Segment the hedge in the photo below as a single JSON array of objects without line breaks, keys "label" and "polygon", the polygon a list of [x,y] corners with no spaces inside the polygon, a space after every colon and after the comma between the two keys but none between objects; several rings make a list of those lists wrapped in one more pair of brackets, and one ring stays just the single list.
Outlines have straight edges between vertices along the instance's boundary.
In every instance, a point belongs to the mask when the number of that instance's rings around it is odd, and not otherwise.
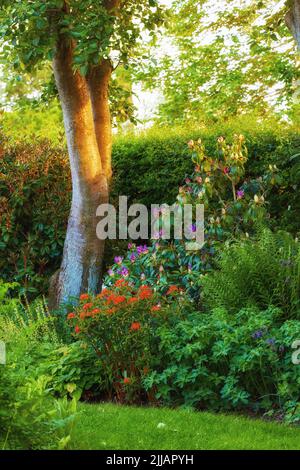
[{"label": "hedge", "polygon": [[[67,153],[64,147],[54,147],[48,142],[7,144],[3,137],[0,152],[0,261],[1,279],[18,281],[22,286],[24,292],[35,294],[47,291],[49,276],[59,267],[70,205],[71,185]],[[271,198],[270,210],[276,221],[276,225],[296,233],[300,231],[300,200],[298,196],[300,176],[300,134],[293,128],[252,128],[241,129],[228,125],[221,128],[190,130],[164,129],[144,133],[138,136],[128,135],[115,139],[113,150],[114,179],[111,196],[112,201],[116,203],[118,195],[127,195],[132,202],[140,202],[149,206],[154,203],[173,203],[184,177],[193,169],[187,144],[188,140],[201,137],[210,153],[215,153],[217,136],[223,135],[230,139],[234,132],[244,132],[249,153],[248,176],[263,175],[264,170],[269,163],[276,163],[284,175],[285,188],[274,191]],[[119,244],[110,244],[107,253],[107,263],[111,262],[112,257],[119,248]]]}]

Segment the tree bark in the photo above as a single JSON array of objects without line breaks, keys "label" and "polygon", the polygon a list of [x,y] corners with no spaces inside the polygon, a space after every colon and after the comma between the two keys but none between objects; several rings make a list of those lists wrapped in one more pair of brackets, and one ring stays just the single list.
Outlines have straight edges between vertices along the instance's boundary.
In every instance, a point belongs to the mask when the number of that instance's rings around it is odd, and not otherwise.
[{"label": "tree bark", "polygon": [[109,181],[112,175],[111,165],[112,143],[112,139],[111,116],[109,102],[109,84],[112,72],[112,67],[109,60],[103,60],[99,66],[93,68],[90,73],[88,78],[88,82],[93,112],[94,125],[97,142],[102,164],[103,170]]},{"label": "tree bark", "polygon": [[[96,105],[97,97],[91,100],[90,91],[86,79],[72,69],[73,57],[73,47],[63,42],[59,44],[53,66],[55,78],[62,106],[70,163],[72,179],[72,201],[65,243],[61,268],[52,284],[49,302],[51,309],[85,292],[97,293],[101,287],[100,283],[104,250],[104,241],[97,238],[96,231],[96,209],[100,204],[108,202],[109,195],[107,175],[111,173],[110,166],[110,152],[108,123],[104,125],[97,112],[93,113],[92,102],[94,103],[94,108],[99,109]],[[105,168],[103,167],[99,149],[105,153]],[[94,119],[97,123],[99,139],[96,137]],[[104,103],[101,108],[105,108],[107,117],[111,120]],[[108,108],[108,93],[103,96],[103,101],[107,100]]]},{"label": "tree bark", "polygon": [[299,51],[300,49],[300,0],[292,0],[292,4],[290,9],[286,15],[285,20],[286,20],[286,24],[290,30],[297,44]]}]

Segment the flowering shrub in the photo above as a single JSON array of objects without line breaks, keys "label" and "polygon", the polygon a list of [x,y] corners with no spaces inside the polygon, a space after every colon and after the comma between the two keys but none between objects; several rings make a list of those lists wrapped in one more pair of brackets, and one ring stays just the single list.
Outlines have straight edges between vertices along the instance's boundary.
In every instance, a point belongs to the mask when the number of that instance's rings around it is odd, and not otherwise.
[{"label": "flowering shrub", "polygon": [[[179,190],[177,201],[179,207],[189,203],[194,207],[198,204],[203,204],[205,208],[205,244],[201,251],[187,251],[185,245],[186,240],[176,240],[168,241],[163,239],[164,231],[164,224],[168,223],[162,209],[156,214],[162,224],[162,228],[157,235],[159,239],[152,242],[150,246],[129,244],[127,253],[124,257],[120,256],[115,257],[115,264],[108,270],[108,274],[105,280],[105,285],[110,286],[118,279],[125,279],[137,286],[141,285],[145,279],[160,292],[164,293],[171,282],[182,286],[192,298],[198,298],[201,281],[199,274],[209,272],[214,265],[214,258],[217,251],[225,241],[233,237],[248,237],[253,231],[258,220],[266,219],[266,183],[273,184],[276,178],[269,175],[276,175],[276,167],[270,167],[268,177],[265,182],[261,179],[253,180],[245,180],[245,165],[247,161],[247,151],[244,137],[235,134],[232,145],[227,144],[224,138],[220,137],[217,143],[217,157],[208,157],[200,139],[196,142],[192,141],[188,143],[191,152],[194,169],[194,173],[185,179],[185,184]],[[192,223],[190,230],[192,237],[197,227]]]},{"label": "flowering shrub", "polygon": [[161,323],[170,323],[172,318],[182,316],[188,307],[184,294],[177,286],[171,286],[165,296],[161,296],[145,283],[138,288],[134,288],[124,280],[118,280],[111,289],[104,289],[101,294],[96,297],[91,297],[86,294],[81,295],[79,307],[75,311],[68,314],[68,320],[73,329],[74,336],[93,348],[95,352],[95,359],[100,360],[102,369],[101,380],[101,390],[111,399],[115,399],[120,402],[133,402],[145,398],[142,386],[142,380],[150,371],[154,357],[156,328]]}]

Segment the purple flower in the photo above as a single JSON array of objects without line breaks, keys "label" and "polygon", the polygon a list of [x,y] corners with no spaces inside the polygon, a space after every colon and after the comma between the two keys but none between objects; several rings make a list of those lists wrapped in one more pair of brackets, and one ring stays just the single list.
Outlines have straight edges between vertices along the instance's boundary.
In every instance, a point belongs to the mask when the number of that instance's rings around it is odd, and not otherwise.
[{"label": "purple flower", "polygon": [[122,263],[123,259],[124,258],[120,256],[116,256],[114,259],[114,261],[115,263],[120,265]]},{"label": "purple flower", "polygon": [[244,190],[241,189],[237,191],[237,197],[238,199],[242,199],[243,198],[245,194]]},{"label": "purple flower", "polygon": [[269,339],[266,339],[266,343],[271,346],[274,346],[276,342],[275,339],[271,338],[267,338]]},{"label": "purple flower", "polygon": [[128,268],[124,267],[123,267],[121,271],[121,275],[124,277],[128,276],[129,272]]},{"label": "purple flower", "polygon": [[143,254],[148,253],[148,249],[147,245],[141,245],[137,247],[137,254],[139,255]]},{"label": "purple flower", "polygon": [[195,233],[197,229],[197,228],[196,224],[191,224],[189,228],[190,232]]},{"label": "purple flower", "polygon": [[258,330],[256,331],[252,334],[252,338],[257,339],[261,338],[263,336],[264,332],[262,330]]},{"label": "purple flower", "polygon": [[188,270],[191,271],[192,271],[192,265],[190,262],[188,265]]},{"label": "purple flower", "polygon": [[131,253],[130,258],[130,260],[133,264],[135,262],[136,258],[136,254],[135,253]]},{"label": "purple flower", "polygon": [[128,246],[128,250],[131,250],[133,248],[133,244],[131,243],[129,243]]},{"label": "purple flower", "polygon": [[108,270],[108,275],[110,276],[114,276],[114,271],[111,269]]}]

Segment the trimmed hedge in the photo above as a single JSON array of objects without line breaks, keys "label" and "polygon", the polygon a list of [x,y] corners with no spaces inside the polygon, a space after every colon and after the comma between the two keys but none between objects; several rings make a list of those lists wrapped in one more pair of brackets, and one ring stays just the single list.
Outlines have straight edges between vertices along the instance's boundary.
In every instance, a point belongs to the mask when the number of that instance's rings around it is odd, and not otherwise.
[{"label": "trimmed hedge", "polygon": [[[271,198],[270,210],[277,226],[296,233],[300,231],[300,199],[298,195],[300,179],[300,157],[294,156],[300,153],[300,134],[294,129],[280,129],[277,125],[267,128],[243,128],[229,125],[217,128],[193,130],[164,129],[152,131],[136,136],[126,135],[115,140],[113,150],[114,179],[111,196],[112,202],[117,202],[118,195],[127,195],[131,202],[140,202],[148,206],[154,203],[173,203],[180,185],[193,168],[188,148],[186,144],[190,139],[202,138],[209,153],[214,154],[216,147],[216,138],[222,134],[230,139],[235,132],[241,132],[245,135],[250,158],[247,170],[249,176],[261,176],[269,163],[276,164],[284,175],[285,187],[274,191]],[[6,280],[20,282],[26,292],[38,293],[47,291],[49,276],[59,267],[70,205],[71,187],[68,159],[65,148],[54,148],[48,141],[34,144],[5,144],[3,138],[0,150],[0,262],[1,277]],[[111,262],[112,256],[121,249],[118,243],[108,244],[107,263]]]}]

